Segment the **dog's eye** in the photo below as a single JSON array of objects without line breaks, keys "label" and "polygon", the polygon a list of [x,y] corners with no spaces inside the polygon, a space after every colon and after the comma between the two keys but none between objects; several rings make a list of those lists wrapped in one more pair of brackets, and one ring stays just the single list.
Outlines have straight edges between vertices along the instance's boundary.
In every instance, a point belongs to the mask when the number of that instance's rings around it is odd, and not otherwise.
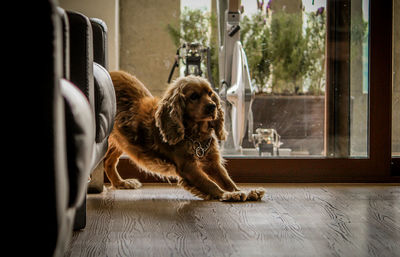
[{"label": "dog's eye", "polygon": [[212,91],[209,91],[208,93],[208,97],[209,95],[211,98],[212,94]]},{"label": "dog's eye", "polygon": [[193,93],[190,95],[190,99],[192,100],[196,100],[200,98],[200,95],[197,93]]}]

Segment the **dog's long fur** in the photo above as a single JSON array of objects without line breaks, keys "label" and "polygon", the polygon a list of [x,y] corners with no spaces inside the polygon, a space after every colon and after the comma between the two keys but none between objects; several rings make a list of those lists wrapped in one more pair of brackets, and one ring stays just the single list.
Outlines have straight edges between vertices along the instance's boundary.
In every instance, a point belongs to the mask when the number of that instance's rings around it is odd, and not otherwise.
[{"label": "dog's long fur", "polygon": [[[231,201],[260,200],[264,193],[262,189],[252,190],[248,192],[242,191],[238,188],[229,176],[224,166],[224,162],[219,151],[218,140],[224,140],[226,136],[224,125],[224,116],[218,95],[213,92],[207,80],[199,77],[189,76],[178,79],[170,85],[161,99],[155,98],[137,78],[123,71],[110,72],[115,89],[117,102],[117,111],[114,128],[109,138],[109,147],[104,162],[105,171],[114,188],[136,188],[141,186],[140,182],[135,179],[122,180],[116,169],[120,155],[124,152],[144,171],[166,179],[171,178],[179,178],[179,184],[192,193],[204,199],[217,199]],[[200,145],[204,150],[209,146],[203,157],[196,156],[195,148]]]}]

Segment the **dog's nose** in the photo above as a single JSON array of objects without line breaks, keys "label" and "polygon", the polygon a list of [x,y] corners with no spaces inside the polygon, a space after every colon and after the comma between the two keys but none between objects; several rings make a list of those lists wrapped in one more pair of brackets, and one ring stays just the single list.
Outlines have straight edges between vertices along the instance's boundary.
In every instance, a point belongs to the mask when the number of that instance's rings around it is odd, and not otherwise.
[{"label": "dog's nose", "polygon": [[216,108],[216,105],[212,103],[213,104],[208,104],[206,107],[206,113],[209,114],[213,113]]}]

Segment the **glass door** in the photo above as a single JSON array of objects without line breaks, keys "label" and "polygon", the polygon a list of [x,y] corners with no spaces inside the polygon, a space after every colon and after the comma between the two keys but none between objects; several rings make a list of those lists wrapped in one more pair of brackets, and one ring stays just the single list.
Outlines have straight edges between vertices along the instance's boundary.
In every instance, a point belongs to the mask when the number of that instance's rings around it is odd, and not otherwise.
[{"label": "glass door", "polygon": [[[233,150],[223,144],[224,156],[228,161],[228,169],[235,177],[245,181],[372,181],[378,177],[388,179],[390,175],[391,115],[391,111],[386,102],[390,101],[391,85],[391,40],[392,26],[390,16],[392,12],[392,3],[376,3],[365,0],[314,1],[289,0],[285,1],[257,1],[257,9],[246,15],[246,1],[242,1],[244,8],[241,23],[241,42],[246,53],[251,81],[256,91],[251,107],[252,127],[246,119],[244,136],[240,139],[242,148]],[[232,125],[227,123],[228,131]]]},{"label": "glass door", "polygon": [[[229,158],[241,157],[278,158],[314,158],[345,157],[368,158],[369,75],[369,0],[345,1],[334,2],[307,0],[291,0],[289,1],[269,1],[265,5],[260,0],[254,9],[255,1],[243,1],[244,10],[240,23],[240,39],[247,57],[248,68],[252,85],[255,89],[255,96],[249,114],[251,118],[245,121],[245,132],[240,139],[230,138],[241,142],[241,149],[231,150],[233,144],[223,143],[225,156]],[[231,124],[235,117],[228,117],[226,127],[230,130],[239,124]]]}]

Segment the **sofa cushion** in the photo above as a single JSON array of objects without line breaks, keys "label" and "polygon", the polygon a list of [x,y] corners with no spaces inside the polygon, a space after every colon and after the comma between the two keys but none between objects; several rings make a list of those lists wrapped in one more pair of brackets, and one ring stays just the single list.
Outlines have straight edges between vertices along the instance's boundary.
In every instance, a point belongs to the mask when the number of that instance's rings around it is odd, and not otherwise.
[{"label": "sofa cushion", "polygon": [[91,171],[90,166],[94,147],[93,143],[95,139],[95,124],[92,111],[88,101],[84,94],[74,85],[65,79],[61,79],[61,92],[64,98],[65,106],[66,132],[68,168],[69,183],[70,187],[69,198],[69,207],[76,207],[81,204],[86,194],[85,194],[87,182]]},{"label": "sofa cushion", "polygon": [[94,62],[94,68],[93,66],[94,74],[95,96],[96,129],[96,142],[99,143],[106,139],[109,135],[113,129],[114,119],[116,112],[116,101],[115,92],[111,78],[107,70],[102,66]]}]

